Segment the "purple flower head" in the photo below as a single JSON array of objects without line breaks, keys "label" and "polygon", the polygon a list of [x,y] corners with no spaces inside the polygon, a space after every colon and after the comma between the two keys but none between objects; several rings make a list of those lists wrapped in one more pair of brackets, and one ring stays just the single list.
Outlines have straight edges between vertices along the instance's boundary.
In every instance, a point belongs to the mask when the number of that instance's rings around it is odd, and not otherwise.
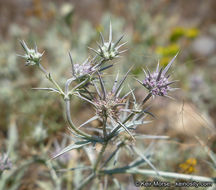
[{"label": "purple flower head", "polygon": [[8,155],[6,154],[4,154],[0,156],[0,170],[1,172],[5,170],[10,170],[12,167],[12,163],[8,157]]},{"label": "purple flower head", "polygon": [[72,67],[72,73],[73,77],[77,78],[92,74],[95,70],[96,72],[96,65],[94,65],[93,60],[89,60],[89,58],[85,60],[82,64],[74,64],[73,61],[71,54],[69,53],[71,63]]},{"label": "purple flower head", "polygon": [[146,78],[141,82],[142,81],[137,81],[139,82],[147,89],[149,90],[149,94],[150,93],[154,96],[167,96],[169,91],[173,90],[174,89],[169,86],[175,82],[176,81],[170,81],[168,80],[169,76],[170,75],[166,75],[167,72],[171,66],[177,55],[169,62],[169,64],[163,69],[162,67],[159,71],[159,62],[158,64],[155,72],[152,73],[151,74],[147,68],[147,72],[144,70],[143,70],[145,74]]}]

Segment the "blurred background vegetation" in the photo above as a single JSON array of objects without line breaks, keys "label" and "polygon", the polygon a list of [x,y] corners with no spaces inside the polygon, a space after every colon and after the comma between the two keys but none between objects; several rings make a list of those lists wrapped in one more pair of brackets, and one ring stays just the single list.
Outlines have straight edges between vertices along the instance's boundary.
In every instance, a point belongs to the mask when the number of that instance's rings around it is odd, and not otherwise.
[{"label": "blurred background vegetation", "polygon": [[[116,69],[111,68],[105,75],[112,77],[117,68],[124,73],[133,65],[135,65],[127,83],[133,84],[131,79],[136,75],[140,79],[144,78],[142,68],[147,66],[152,70],[160,59],[160,65],[165,66],[178,51],[179,54],[172,69],[174,78],[179,80],[176,86],[181,88],[173,94],[174,100],[157,98],[151,106],[151,111],[156,115],[156,119],[150,124],[146,125],[139,129],[143,134],[157,134],[170,136],[171,140],[158,142],[137,142],[144,150],[150,144],[154,143],[154,165],[161,170],[209,176],[215,175],[215,169],[210,165],[209,150],[216,153],[216,138],[215,134],[216,112],[216,0],[192,0],[188,1],[172,0],[75,0],[68,1],[63,0],[0,0],[0,147],[1,151],[8,152],[14,165],[13,171],[6,171],[5,175],[0,184],[0,189],[18,189],[22,190],[39,189],[53,189],[55,176],[48,177],[48,168],[70,168],[80,162],[85,162],[85,153],[72,151],[67,157],[52,162],[51,166],[44,163],[58,148],[71,140],[63,134],[69,135],[63,111],[63,102],[56,95],[30,90],[34,87],[45,87],[49,85],[40,72],[33,68],[24,66],[24,61],[15,55],[23,53],[19,43],[20,38],[24,40],[31,46],[36,42],[40,52],[45,51],[42,62],[45,67],[52,72],[57,80],[62,84],[71,76],[71,68],[67,51],[71,51],[75,62],[79,63],[85,60],[90,53],[87,46],[96,47],[96,42],[99,38],[98,31],[107,34],[110,19],[113,25],[114,35],[116,39],[120,34],[125,33],[124,41],[127,41],[128,52],[114,64]],[[89,118],[92,111],[86,103],[75,100],[73,104],[73,111],[75,122],[79,124]],[[81,173],[58,174],[61,181],[66,181],[64,188],[70,190],[79,180]],[[133,189],[132,180],[127,176],[118,176],[126,189]],[[139,88],[135,91],[138,97],[142,98],[145,90]],[[98,126],[97,122],[91,125]],[[34,161],[30,162],[33,157]]]}]

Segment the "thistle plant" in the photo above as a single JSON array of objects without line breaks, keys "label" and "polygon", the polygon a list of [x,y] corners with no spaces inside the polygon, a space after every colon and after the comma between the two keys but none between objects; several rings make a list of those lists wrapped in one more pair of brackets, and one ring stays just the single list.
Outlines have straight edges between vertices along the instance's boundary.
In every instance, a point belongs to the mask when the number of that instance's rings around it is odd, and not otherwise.
[{"label": "thistle plant", "polygon": [[[137,127],[146,124],[151,121],[146,120],[146,115],[154,115],[147,109],[146,102],[152,97],[160,96],[165,97],[169,97],[168,92],[176,89],[170,86],[176,81],[169,81],[169,76],[167,74],[177,55],[173,58],[165,68],[159,69],[159,62],[155,72],[151,73],[148,69],[144,72],[143,81],[136,79],[140,84],[140,88],[145,87],[147,90],[147,96],[143,97],[143,101],[138,102],[133,89],[129,89],[127,93],[122,94],[122,90],[126,85],[126,80],[132,68],[122,77],[116,76],[111,89],[106,86],[106,78],[104,75],[104,70],[109,69],[112,65],[111,60],[119,58],[119,55],[124,52],[119,50],[125,43],[119,44],[123,37],[122,35],[116,42],[113,42],[112,30],[112,26],[110,23],[109,38],[107,43],[100,32],[101,41],[97,50],[90,48],[95,54],[92,58],[86,59],[82,64],[74,63],[70,52],[69,57],[72,69],[72,75],[65,83],[64,89],[56,82],[52,76],[41,64],[42,54],[38,52],[37,48],[33,49],[29,49],[24,41],[20,42],[26,53],[23,57],[26,61],[27,65],[37,67],[44,73],[46,78],[52,83],[53,88],[36,88],[39,90],[45,90],[54,92],[58,94],[63,98],[65,105],[65,113],[71,134],[73,143],[60,150],[53,158],[54,159],[74,149],[82,149],[89,158],[90,164],[81,168],[89,174],[73,189],[82,189],[87,184],[97,178],[101,180],[104,178],[106,180],[108,176],[121,173],[124,174],[137,174],[154,176],[158,178],[163,177],[185,179],[200,181],[205,181],[212,182],[214,179],[198,176],[192,176],[181,174],[158,171],[152,162],[152,154],[138,149],[136,145],[136,139],[167,139],[167,136],[161,136],[142,134],[136,132]],[[71,102],[75,97],[79,97],[81,101],[91,104],[95,110],[95,115],[79,126],[74,125],[71,115]],[[120,155],[124,150],[128,150],[134,160],[124,166],[118,166]],[[98,120],[100,124],[98,127],[88,127],[93,120]],[[100,145],[102,149],[98,152],[94,149],[95,145]],[[93,156],[88,152],[86,148],[92,148]],[[147,164],[152,170],[143,169]],[[69,170],[81,169],[78,165],[77,168],[70,168]],[[112,178],[115,184],[118,179]]]}]

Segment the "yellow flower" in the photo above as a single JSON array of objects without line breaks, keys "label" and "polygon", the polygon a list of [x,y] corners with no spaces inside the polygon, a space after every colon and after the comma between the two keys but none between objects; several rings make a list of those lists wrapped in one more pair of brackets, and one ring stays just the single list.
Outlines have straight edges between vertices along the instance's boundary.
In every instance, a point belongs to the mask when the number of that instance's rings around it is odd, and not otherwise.
[{"label": "yellow flower", "polygon": [[190,158],[188,159],[183,163],[179,165],[180,169],[181,169],[181,173],[185,173],[188,174],[192,173],[196,171],[195,167],[197,164],[197,160],[194,158]]},{"label": "yellow flower", "polygon": [[180,48],[178,44],[174,43],[175,44],[171,44],[165,47],[160,46],[156,48],[156,53],[160,55],[161,56],[160,63],[162,66],[166,66],[172,58],[175,54],[176,55]]},{"label": "yellow flower", "polygon": [[170,44],[169,46],[163,47],[160,46],[156,48],[156,53],[157,53],[164,57],[167,56],[172,56],[176,55],[176,54],[179,50],[180,49],[178,44],[174,43],[176,44]]},{"label": "yellow flower", "polygon": [[191,39],[193,39],[197,37],[199,33],[199,30],[196,28],[191,28],[187,30],[186,29],[185,36]]},{"label": "yellow flower", "polygon": [[170,37],[170,41],[174,42],[175,41],[176,41],[183,36],[184,36],[185,32],[185,29],[182,27],[177,27],[173,29],[171,34]]}]

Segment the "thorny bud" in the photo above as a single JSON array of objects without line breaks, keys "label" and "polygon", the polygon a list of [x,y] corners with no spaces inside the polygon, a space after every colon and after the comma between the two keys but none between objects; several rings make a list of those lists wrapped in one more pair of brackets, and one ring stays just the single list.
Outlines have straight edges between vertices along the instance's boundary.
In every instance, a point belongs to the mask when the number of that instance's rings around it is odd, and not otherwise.
[{"label": "thorny bud", "polygon": [[12,167],[12,163],[8,157],[8,155],[6,154],[4,154],[0,156],[0,172],[4,171],[5,170],[10,170]]},{"label": "thorny bud", "polygon": [[112,42],[112,26],[110,22],[109,40],[108,42],[105,42],[104,38],[100,32],[101,42],[101,44],[98,44],[99,49],[97,50],[96,50],[92,48],[88,48],[90,49],[105,60],[107,61],[119,57],[119,53],[120,54],[126,51],[126,50],[119,51],[119,50],[122,46],[126,44],[127,43],[124,43],[118,46],[119,43],[123,37],[123,35],[115,42],[116,43]]},{"label": "thorny bud", "polygon": [[24,41],[20,41],[21,44],[26,53],[24,56],[20,55],[19,56],[24,58],[26,60],[26,64],[27,66],[30,65],[38,65],[43,55],[43,53],[39,53],[36,46],[35,45],[35,49],[29,49]]}]

